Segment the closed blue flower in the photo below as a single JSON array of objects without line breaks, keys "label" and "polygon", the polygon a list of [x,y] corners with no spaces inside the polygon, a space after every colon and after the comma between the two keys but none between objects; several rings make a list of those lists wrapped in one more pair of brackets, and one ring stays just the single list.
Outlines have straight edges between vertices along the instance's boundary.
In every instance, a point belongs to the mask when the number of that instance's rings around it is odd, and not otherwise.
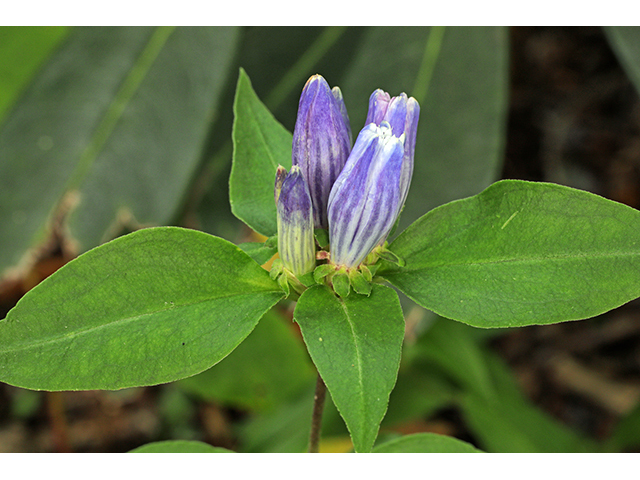
[{"label": "closed blue flower", "polygon": [[284,267],[290,272],[297,277],[310,273],[315,267],[315,242],[311,200],[307,186],[299,167],[294,165],[288,175],[282,166],[278,168],[275,185],[275,194],[277,209],[278,250],[280,258]]},{"label": "closed blue flower", "polygon": [[332,90],[322,76],[314,75],[307,82],[302,91],[292,143],[292,164],[299,166],[307,183],[313,207],[314,224],[316,228],[327,228],[327,202],[332,186],[342,170],[351,150],[351,134],[349,120],[340,89],[336,87]]},{"label": "closed blue flower", "polygon": [[420,108],[417,101],[403,93],[395,98],[378,88],[370,97],[367,124],[359,135],[343,170],[333,186],[328,203],[328,213],[331,263],[352,269],[362,264],[372,250],[383,245],[399,215],[406,199],[413,171],[415,145]]},{"label": "closed blue flower", "polygon": [[408,192],[413,170],[417,128],[420,110],[419,104],[413,97],[409,97],[404,93],[392,98],[388,93],[378,88],[370,97],[368,113],[366,123],[374,123],[379,126],[383,121],[387,121],[390,125],[394,135],[398,137],[403,134],[405,135],[403,169],[400,182],[401,198],[400,209],[404,205]]},{"label": "closed blue flower", "polygon": [[358,267],[376,246],[383,243],[394,224],[404,201],[400,186],[404,167],[405,153],[404,145],[406,137],[404,133],[396,137],[389,122],[382,120],[379,125],[371,122],[361,131],[345,166],[332,188],[328,202],[328,213],[330,248],[330,260],[332,264],[354,268]]}]

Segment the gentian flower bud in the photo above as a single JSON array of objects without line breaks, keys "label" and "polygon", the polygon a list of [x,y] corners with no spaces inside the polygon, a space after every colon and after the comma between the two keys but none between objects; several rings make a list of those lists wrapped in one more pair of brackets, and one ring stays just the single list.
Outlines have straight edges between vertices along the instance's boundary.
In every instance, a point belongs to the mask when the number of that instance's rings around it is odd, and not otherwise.
[{"label": "gentian flower bud", "polygon": [[374,123],[379,126],[382,121],[387,121],[390,125],[394,136],[398,137],[403,134],[405,135],[403,168],[400,182],[401,196],[400,209],[404,205],[408,192],[413,170],[417,127],[420,110],[418,102],[412,97],[408,98],[404,92],[395,97],[391,97],[388,93],[378,89],[370,96],[368,113],[366,123]]},{"label": "gentian flower bud", "polygon": [[307,183],[313,206],[314,224],[316,228],[327,228],[327,202],[331,188],[344,166],[351,149],[351,135],[348,117],[340,89],[336,86],[332,91],[323,76],[314,75],[307,82],[302,92],[293,136],[292,153],[292,163],[299,166]]},{"label": "gentian flower bud", "polygon": [[344,101],[342,93],[339,87],[336,86],[332,88],[332,93],[339,107],[341,115],[342,115],[344,123],[347,129],[349,140],[349,146],[351,146],[352,140],[352,133],[350,127],[350,123],[347,110]]},{"label": "gentian flower bud", "polygon": [[383,243],[394,224],[402,205],[400,184],[403,171],[405,134],[395,136],[389,122],[382,120],[379,126],[371,122],[360,132],[353,149],[343,170],[333,186],[328,202],[328,214],[331,263],[352,268],[358,267],[376,246]]},{"label": "gentian flower bud", "polygon": [[[297,277],[310,273],[315,267],[315,245],[311,198],[306,183],[298,166],[293,166],[289,174],[282,180],[282,170],[279,167],[276,177],[277,228],[278,234],[278,251],[284,267]],[[280,192],[277,191],[280,186]]]},{"label": "gentian flower bud", "polygon": [[391,100],[391,98],[389,94],[380,89],[376,89],[371,95],[369,101],[369,107],[367,117],[365,124],[374,123],[378,126],[384,120],[384,116]]}]

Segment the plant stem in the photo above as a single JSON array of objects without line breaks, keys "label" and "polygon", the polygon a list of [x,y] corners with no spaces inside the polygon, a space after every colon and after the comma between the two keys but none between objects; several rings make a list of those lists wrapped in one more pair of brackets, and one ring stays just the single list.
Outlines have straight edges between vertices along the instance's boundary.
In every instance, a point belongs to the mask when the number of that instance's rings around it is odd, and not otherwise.
[{"label": "plant stem", "polygon": [[326,385],[318,372],[318,374],[314,399],[314,404],[313,408],[311,429],[309,447],[309,453],[318,453],[319,451],[321,425],[324,406],[326,395]]},{"label": "plant stem", "polygon": [[47,411],[50,423],[53,442],[55,450],[59,453],[66,453],[71,452],[66,417],[65,413],[63,392],[46,392],[46,399]]}]

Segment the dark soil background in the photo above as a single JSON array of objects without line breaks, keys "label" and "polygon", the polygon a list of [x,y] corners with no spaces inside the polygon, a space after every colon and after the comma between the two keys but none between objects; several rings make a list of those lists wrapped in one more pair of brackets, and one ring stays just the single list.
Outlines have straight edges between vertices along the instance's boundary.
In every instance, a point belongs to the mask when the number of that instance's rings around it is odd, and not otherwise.
[{"label": "dark soil background", "polygon": [[[590,191],[636,208],[640,208],[640,105],[638,92],[621,67],[600,27],[512,28],[511,33],[511,91],[506,153],[502,177],[558,183]],[[596,439],[607,438],[620,417],[630,412],[640,401],[640,304],[637,300],[592,320],[513,330],[495,342],[495,346],[511,364],[523,388],[535,402],[555,417]]]},{"label": "dark soil background", "polygon": [[[601,29],[594,27],[519,27],[511,29],[511,86],[505,162],[502,177],[559,183],[587,190],[640,209],[640,105],[638,93],[621,67]],[[635,408],[640,399],[640,301],[635,301],[597,318],[548,326],[514,329],[493,341],[492,345],[511,365],[523,389],[534,402],[557,419],[593,438],[603,440],[609,436],[619,419]],[[123,452],[147,442],[189,432],[208,442],[233,448],[234,440],[231,427],[236,413],[208,404],[185,404],[162,386],[113,392],[73,392],[47,393],[24,391],[0,383],[0,452]],[[43,266],[43,275],[56,268],[61,261],[55,258]],[[0,299],[4,312],[20,293],[19,289],[9,298]]]}]

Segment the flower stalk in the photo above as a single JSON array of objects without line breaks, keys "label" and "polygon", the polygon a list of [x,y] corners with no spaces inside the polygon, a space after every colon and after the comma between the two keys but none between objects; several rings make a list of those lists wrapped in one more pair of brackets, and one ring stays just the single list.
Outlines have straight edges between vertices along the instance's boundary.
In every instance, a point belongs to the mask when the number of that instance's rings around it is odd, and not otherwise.
[{"label": "flower stalk", "polygon": [[322,418],[326,396],[326,386],[319,373],[318,373],[314,398],[314,403],[313,407],[309,446],[309,453],[319,453]]}]

